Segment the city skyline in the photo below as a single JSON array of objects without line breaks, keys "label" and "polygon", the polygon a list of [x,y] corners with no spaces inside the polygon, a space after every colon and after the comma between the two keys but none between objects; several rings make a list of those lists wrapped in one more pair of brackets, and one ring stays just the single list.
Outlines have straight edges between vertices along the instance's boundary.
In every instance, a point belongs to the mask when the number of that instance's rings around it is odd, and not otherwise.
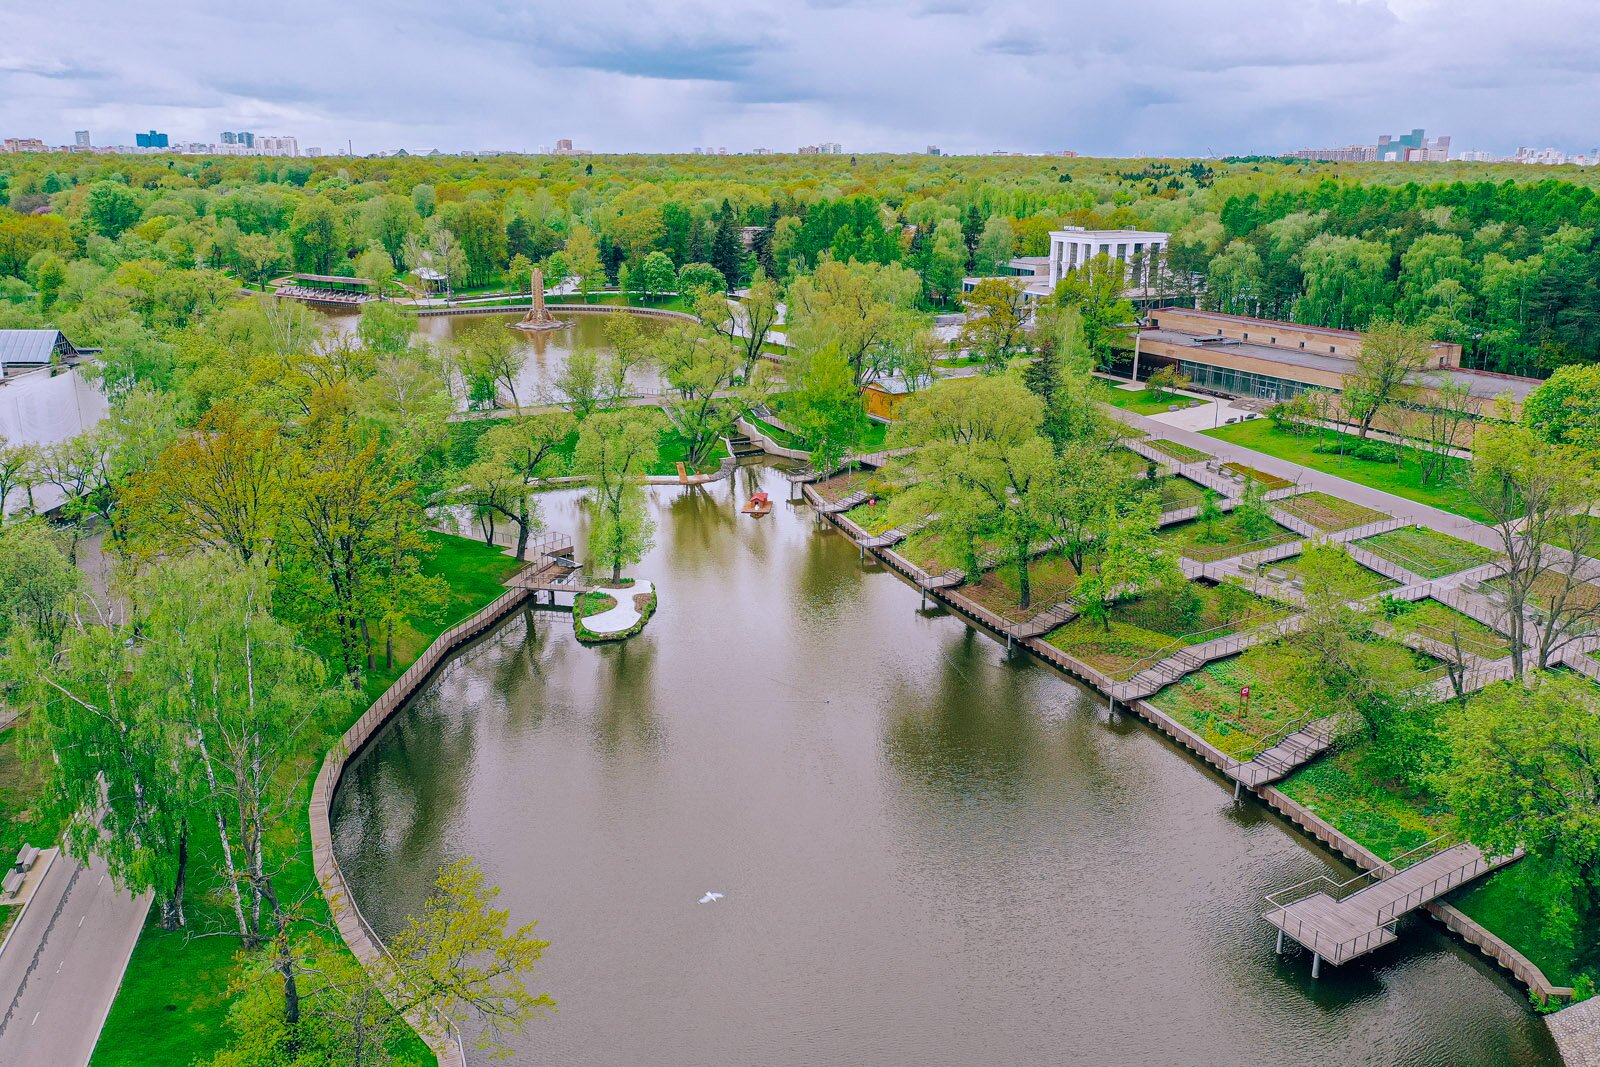
[{"label": "city skyline", "polygon": [[[1297,146],[1366,140],[1374,130],[1421,127],[1454,131],[1457,145],[1506,153],[1533,143],[1588,153],[1597,137],[1581,111],[1545,106],[1553,82],[1576,99],[1600,94],[1600,75],[1588,60],[1600,38],[1600,12],[1570,0],[1552,0],[1513,11],[1479,1],[1447,7],[1428,0],[1312,4],[1289,28],[1258,0],[1199,10],[1163,0],[1147,16],[1164,31],[1154,43],[1112,12],[1020,11],[989,0],[896,0],[755,6],[732,21],[694,0],[670,0],[645,6],[621,28],[601,12],[570,12],[544,19],[545,4],[514,12],[472,2],[447,12],[419,4],[380,18],[289,2],[236,18],[173,2],[166,20],[96,0],[75,0],[48,11],[16,12],[12,46],[0,45],[0,130],[68,145],[76,129],[127,131],[95,139],[118,144],[141,128],[168,131],[175,142],[212,142],[221,129],[279,129],[333,152],[353,140],[360,151],[528,151],[561,135],[598,152],[681,152],[710,143],[738,152],[836,141],[852,151],[920,153],[931,142],[951,153],[1076,151],[1094,156],[1272,154]],[[159,28],[178,22],[192,28],[181,40]],[[191,50],[189,38],[213,41],[213,49]]]}]

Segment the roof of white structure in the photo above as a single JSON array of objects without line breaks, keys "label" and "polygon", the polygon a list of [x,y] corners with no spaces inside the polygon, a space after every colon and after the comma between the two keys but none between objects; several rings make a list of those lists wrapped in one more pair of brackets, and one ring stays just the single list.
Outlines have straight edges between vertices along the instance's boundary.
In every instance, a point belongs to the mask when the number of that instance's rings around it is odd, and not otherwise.
[{"label": "roof of white structure", "polygon": [[49,364],[62,333],[56,329],[0,329],[0,364]]},{"label": "roof of white structure", "polygon": [[1050,231],[1051,238],[1110,240],[1145,239],[1166,239],[1170,237],[1169,232],[1131,230],[1127,229],[1092,230],[1074,227]]}]

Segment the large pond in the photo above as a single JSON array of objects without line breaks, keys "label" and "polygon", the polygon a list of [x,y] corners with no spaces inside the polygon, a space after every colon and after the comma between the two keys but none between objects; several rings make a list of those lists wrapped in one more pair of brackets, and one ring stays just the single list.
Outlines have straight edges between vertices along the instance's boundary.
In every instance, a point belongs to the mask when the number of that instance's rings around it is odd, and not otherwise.
[{"label": "large pond", "polygon": [[[613,315],[586,313],[561,315],[558,308],[553,308],[559,320],[570,324],[563,329],[544,331],[515,331],[516,344],[523,357],[522,370],[516,381],[517,399],[526,405],[555,402],[567,399],[556,384],[571,353],[580,350],[607,351],[606,324],[614,319]],[[471,329],[506,328],[523,317],[523,310],[512,313],[488,313],[418,317],[416,334],[442,346],[451,343],[464,331]],[[630,374],[630,383],[636,393],[658,393],[662,388],[659,375],[653,370],[642,369]],[[323,311],[337,330],[354,330],[359,315],[353,310],[334,309]],[[638,316],[631,320],[643,331],[659,330],[664,320]]]},{"label": "large pond", "polygon": [[[938,611],[920,611],[917,592],[793,504],[757,521],[735,511],[757,482],[782,499],[788,487],[771,470],[743,468],[732,484],[654,490],[659,546],[636,571],[658,582],[663,606],[643,635],[620,647],[580,647],[566,615],[532,611],[515,616],[444,668],[351,769],[334,807],[335,846],[366,916],[387,936],[419,905],[440,863],[474,854],[517,922],[535,919],[551,945],[534,986],[557,999],[560,1011],[528,1028],[513,1062],[524,1065],[1092,1065],[1555,1064],[1560,1060],[1523,994],[1425,921],[1411,922],[1397,944],[1312,981],[1306,956],[1275,958],[1262,894],[1340,867],[1255,802],[1235,806],[1226,783],[1141,723],[1108,718],[1102,701],[1080,686]],[[583,512],[571,493],[543,498],[550,526],[581,533]]]}]

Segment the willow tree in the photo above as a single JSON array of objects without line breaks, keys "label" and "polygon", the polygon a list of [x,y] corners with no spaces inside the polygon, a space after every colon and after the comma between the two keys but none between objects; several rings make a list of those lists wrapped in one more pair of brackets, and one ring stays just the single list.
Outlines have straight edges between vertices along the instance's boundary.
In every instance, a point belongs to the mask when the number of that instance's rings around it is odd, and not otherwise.
[{"label": "willow tree", "polygon": [[592,515],[588,546],[590,559],[610,570],[612,582],[620,581],[622,568],[638,562],[653,545],[654,524],[648,515],[641,481],[658,459],[657,431],[652,421],[636,411],[597,413],[583,422],[575,455],[575,469],[591,477],[589,499]]}]

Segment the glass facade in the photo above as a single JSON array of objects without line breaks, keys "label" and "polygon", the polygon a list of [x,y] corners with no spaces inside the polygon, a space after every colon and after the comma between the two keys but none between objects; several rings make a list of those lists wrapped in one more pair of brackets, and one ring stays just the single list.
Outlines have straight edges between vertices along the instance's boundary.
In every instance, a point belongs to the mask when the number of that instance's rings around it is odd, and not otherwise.
[{"label": "glass facade", "polygon": [[[1284,401],[1319,387],[1295,381],[1252,372],[1182,360],[1172,360],[1190,380],[1194,387],[1244,397],[1250,397],[1272,401]],[[1152,360],[1140,369],[1145,377],[1156,368],[1156,361]]]}]

